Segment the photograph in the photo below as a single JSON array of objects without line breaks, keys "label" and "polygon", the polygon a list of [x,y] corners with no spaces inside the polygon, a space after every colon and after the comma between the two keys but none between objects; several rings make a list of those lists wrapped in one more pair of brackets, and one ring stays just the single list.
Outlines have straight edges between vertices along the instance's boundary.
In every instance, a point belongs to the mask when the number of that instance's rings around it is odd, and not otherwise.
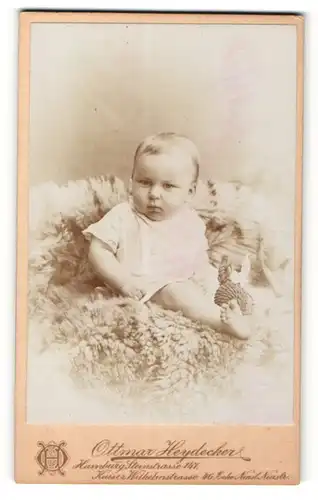
[{"label": "photograph", "polygon": [[24,187],[27,198],[27,244],[26,423],[36,425],[90,425],[155,424],[288,426],[295,423],[295,336],[299,335],[295,311],[299,283],[295,277],[300,270],[294,253],[300,249],[300,234],[296,232],[300,199],[296,203],[301,159],[297,150],[299,127],[299,101],[297,91],[299,64],[297,25],[292,23],[250,22],[158,22],[129,20],[108,22],[73,21],[35,21],[30,24],[29,55],[28,125],[22,141],[28,144]]}]

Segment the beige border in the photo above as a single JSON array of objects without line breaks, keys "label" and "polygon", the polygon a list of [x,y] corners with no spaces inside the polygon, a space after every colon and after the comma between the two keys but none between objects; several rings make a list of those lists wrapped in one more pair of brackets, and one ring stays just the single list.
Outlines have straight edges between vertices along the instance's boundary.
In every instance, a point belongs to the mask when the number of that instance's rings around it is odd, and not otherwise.
[{"label": "beige border", "polygon": [[[300,336],[301,314],[301,256],[303,113],[303,64],[304,20],[302,16],[279,15],[182,14],[116,13],[64,13],[22,12],[20,16],[19,51],[19,104],[18,127],[18,223],[16,353],[15,442],[15,478],[17,482],[38,483],[103,483],[108,482],[151,483],[226,484],[299,484],[300,445],[299,440],[300,398]],[[297,29],[297,145],[295,237],[295,339],[294,380],[294,425],[273,427],[253,426],[160,426],[72,426],[58,425],[54,426],[26,425],[27,327],[28,191],[29,72],[30,66],[30,27],[33,22],[50,23],[60,22],[123,23],[272,24],[295,25]],[[108,479],[92,480],[92,471],[72,468],[81,458],[89,458],[94,445],[103,439],[124,442],[126,448],[164,448],[166,440],[185,440],[187,449],[199,448],[203,443],[208,443],[208,447],[215,449],[223,442],[227,442],[227,447],[239,450],[242,446],[245,450],[236,454],[249,456],[251,461],[238,460],[198,459],[199,477],[193,480],[176,478],[156,481],[147,479]],[[70,459],[65,468],[66,475],[38,475],[39,467],[34,457],[39,450],[37,441],[52,442],[66,441]],[[237,477],[203,478],[205,472],[211,474],[223,470]],[[254,470],[257,477],[249,479],[238,475],[244,470]],[[277,470],[276,477],[264,477],[264,470]],[[183,469],[176,474],[197,474],[193,471]]]}]

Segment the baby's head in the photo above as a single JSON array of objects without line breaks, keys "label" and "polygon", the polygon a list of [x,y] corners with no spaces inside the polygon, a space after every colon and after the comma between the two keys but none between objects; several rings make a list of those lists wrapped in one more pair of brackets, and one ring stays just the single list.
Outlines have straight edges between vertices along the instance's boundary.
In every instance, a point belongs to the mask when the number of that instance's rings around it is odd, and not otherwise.
[{"label": "baby's head", "polygon": [[135,154],[133,170],[131,180],[131,192],[134,205],[136,210],[152,220],[162,220],[170,217],[181,207],[190,200],[195,193],[199,172],[199,155],[196,147],[188,138],[172,133],[161,133],[146,138],[138,147]]}]

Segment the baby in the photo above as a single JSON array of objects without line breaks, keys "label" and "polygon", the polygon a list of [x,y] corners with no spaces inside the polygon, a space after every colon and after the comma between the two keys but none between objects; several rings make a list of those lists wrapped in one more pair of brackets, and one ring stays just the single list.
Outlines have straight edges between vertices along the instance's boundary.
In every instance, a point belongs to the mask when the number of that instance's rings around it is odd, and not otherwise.
[{"label": "baby", "polygon": [[89,259],[96,271],[106,284],[124,296],[136,299],[144,303],[151,301],[173,311],[181,311],[185,316],[242,339],[247,339],[250,334],[250,328],[246,316],[242,316],[238,304],[233,303],[219,307],[213,302],[213,296],[218,286],[217,271],[210,265],[207,252],[208,244],[205,235],[205,225],[191,205],[191,200],[195,194],[199,173],[199,157],[196,147],[188,138],[172,133],[162,133],[146,138],[136,150],[130,184],[130,200],[114,207],[98,222],[88,227],[84,232],[91,240],[89,252]]}]

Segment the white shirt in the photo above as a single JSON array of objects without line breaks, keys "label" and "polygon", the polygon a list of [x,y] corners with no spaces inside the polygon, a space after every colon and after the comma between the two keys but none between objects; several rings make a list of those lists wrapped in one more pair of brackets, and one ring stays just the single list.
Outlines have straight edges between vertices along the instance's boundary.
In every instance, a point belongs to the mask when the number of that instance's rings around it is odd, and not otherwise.
[{"label": "white shirt", "polygon": [[186,280],[197,274],[202,274],[209,264],[207,252],[208,244],[205,234],[205,225],[196,212],[186,204],[180,208],[171,218],[159,221],[152,221],[136,211],[128,201],[116,206],[111,210],[99,221],[83,231],[84,235],[93,235],[108,245],[118,260],[136,280],[140,280],[147,290],[145,300],[149,299],[154,293],[169,283]]}]

